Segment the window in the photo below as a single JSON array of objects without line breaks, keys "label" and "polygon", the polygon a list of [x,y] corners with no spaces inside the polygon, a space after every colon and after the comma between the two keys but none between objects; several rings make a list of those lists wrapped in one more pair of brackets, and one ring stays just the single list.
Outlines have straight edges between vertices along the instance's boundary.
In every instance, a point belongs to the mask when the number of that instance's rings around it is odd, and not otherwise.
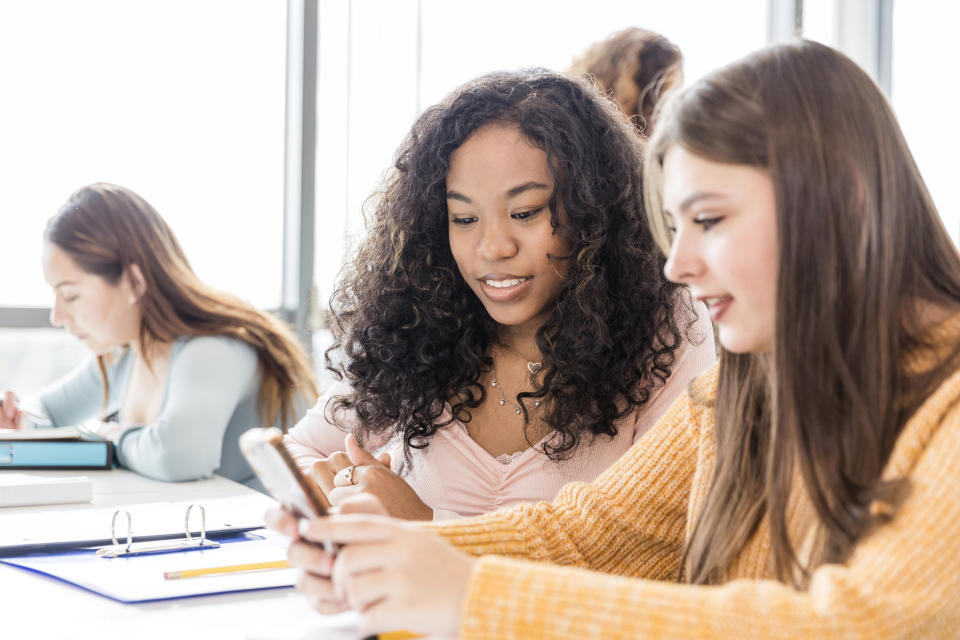
[{"label": "window", "polygon": [[279,2],[236,2],[232,0],[129,2],[120,0],[0,3],[0,56],[5,97],[0,108],[0,175],[4,175],[0,203],[3,219],[4,250],[0,252],[0,273],[7,274],[0,290],[0,307],[50,306],[50,293],[40,274],[41,233],[45,222],[77,187],[96,181],[114,182],[134,189],[151,202],[172,226],[200,278],[213,286],[240,294],[258,307],[279,307],[282,273],[285,39],[286,4]]},{"label": "window", "polygon": [[[0,252],[0,308],[49,307],[52,295],[39,269],[44,223],[77,187],[106,180],[132,188],[154,205],[172,227],[199,277],[212,286],[238,294],[260,308],[278,308],[281,300],[283,233],[286,3],[224,0],[144,2],[120,0],[0,2],[0,77],[5,97],[0,104],[0,203],[3,248]],[[0,385],[32,392],[80,363],[84,347],[59,330],[0,328]],[[45,313],[27,314],[28,322],[39,325]]]},{"label": "window", "polygon": [[596,0],[586,5],[548,1],[491,0],[481,4],[435,0],[321,1],[318,78],[317,233],[316,278],[319,304],[325,306],[345,254],[363,231],[361,209],[392,165],[392,156],[419,113],[464,82],[489,71],[537,66],[562,70],[590,45],[625,27],[638,26],[662,33],[683,49],[687,82],[766,44],[768,0],[693,0],[677,3],[634,0]]},{"label": "window", "polygon": [[955,178],[956,151],[960,146],[960,133],[955,123],[957,106],[960,102],[960,91],[955,76],[958,67],[949,45],[955,35],[954,29],[960,18],[960,4],[929,0],[915,0],[911,2],[895,2],[893,7],[892,102],[909,145],[946,228],[956,243],[960,240],[960,197],[953,182]]}]

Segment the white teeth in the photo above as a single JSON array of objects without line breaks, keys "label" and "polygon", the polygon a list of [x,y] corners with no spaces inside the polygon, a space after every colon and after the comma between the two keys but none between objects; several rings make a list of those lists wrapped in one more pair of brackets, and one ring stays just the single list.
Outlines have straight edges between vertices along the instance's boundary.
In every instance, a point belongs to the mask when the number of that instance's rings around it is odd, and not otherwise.
[{"label": "white teeth", "polygon": [[528,278],[523,278],[519,279],[497,280],[484,280],[484,283],[491,287],[498,288],[506,288],[518,285],[525,281]]},{"label": "white teeth", "polygon": [[703,299],[705,303],[709,306],[711,306],[729,299],[729,296],[721,296],[717,297],[712,297]]}]

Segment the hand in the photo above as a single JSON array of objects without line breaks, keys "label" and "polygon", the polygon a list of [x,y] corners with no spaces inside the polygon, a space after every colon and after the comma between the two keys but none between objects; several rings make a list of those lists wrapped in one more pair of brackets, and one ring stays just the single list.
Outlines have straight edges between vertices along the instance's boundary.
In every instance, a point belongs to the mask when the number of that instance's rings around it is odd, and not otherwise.
[{"label": "hand", "polygon": [[[335,487],[335,477],[340,472],[355,465],[346,452],[339,451],[319,460],[312,465],[310,475],[328,498]],[[390,454],[383,452],[374,462],[389,466],[390,462]],[[352,435],[348,435],[345,441],[351,441],[356,444],[356,440]]]},{"label": "hand", "polygon": [[[301,569],[297,584],[298,590],[306,596],[317,611],[326,614],[344,612],[348,607],[341,597],[334,594],[332,583],[329,578],[333,564],[333,557],[322,549],[324,545],[303,540],[300,535],[300,527],[306,525],[308,521],[299,519],[291,512],[281,507],[274,507],[267,512],[265,518],[268,527],[293,539],[288,551],[288,560],[295,566]],[[386,515],[385,510],[374,497],[364,494],[344,503],[339,509],[343,513],[363,513],[379,515]]]},{"label": "hand", "polygon": [[0,428],[23,429],[26,425],[26,414],[17,407],[18,397],[13,391],[6,390],[3,395],[2,401],[0,401]]},{"label": "hand", "polygon": [[328,540],[343,545],[335,559],[307,545],[292,547],[289,556],[291,563],[306,570],[300,589],[317,600],[341,607],[345,605],[361,613],[361,633],[370,634],[400,629],[429,634],[456,635],[459,629],[465,595],[475,559],[461,552],[434,534],[411,523],[374,515],[353,513],[314,519],[301,533],[306,540]]},{"label": "hand", "polygon": [[116,422],[105,422],[95,419],[90,419],[81,424],[83,430],[92,433],[104,439],[115,443],[119,442],[121,436],[129,427]]},{"label": "hand", "polygon": [[352,434],[345,438],[346,454],[351,465],[344,469],[353,468],[349,478],[343,469],[336,473],[333,479],[334,488],[328,494],[331,504],[338,505],[359,494],[364,493],[374,496],[386,509],[390,516],[410,520],[433,520],[433,510],[423,502],[409,484],[391,470],[389,453],[382,453],[376,459],[360,445]]}]

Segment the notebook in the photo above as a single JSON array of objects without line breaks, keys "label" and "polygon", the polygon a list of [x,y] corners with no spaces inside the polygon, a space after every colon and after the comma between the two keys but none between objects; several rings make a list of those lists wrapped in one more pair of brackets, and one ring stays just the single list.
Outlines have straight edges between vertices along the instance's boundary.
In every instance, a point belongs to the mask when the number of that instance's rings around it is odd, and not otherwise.
[{"label": "notebook", "polygon": [[22,506],[52,504],[79,503],[90,502],[93,497],[92,481],[85,476],[52,478],[3,471],[0,475],[0,507]]},{"label": "notebook", "polygon": [[203,528],[209,537],[226,536],[263,528],[265,510],[275,505],[275,501],[263,494],[253,492],[241,496],[174,502],[134,503],[116,506],[4,514],[0,534],[0,556],[10,556],[36,552],[46,552],[109,545],[114,537],[125,542],[127,538],[128,524],[132,542],[139,543],[152,541],[181,539],[185,537],[185,520],[189,518],[189,528],[193,536],[199,537]]},{"label": "notebook", "polygon": [[297,569],[289,568],[219,574],[174,580],[164,578],[165,572],[272,561],[285,560],[290,538],[263,529],[222,539],[218,548],[112,558],[97,557],[94,549],[73,550],[56,553],[40,553],[0,558],[1,563],[39,573],[122,603],[137,603],[233,592],[292,587],[297,580]]}]

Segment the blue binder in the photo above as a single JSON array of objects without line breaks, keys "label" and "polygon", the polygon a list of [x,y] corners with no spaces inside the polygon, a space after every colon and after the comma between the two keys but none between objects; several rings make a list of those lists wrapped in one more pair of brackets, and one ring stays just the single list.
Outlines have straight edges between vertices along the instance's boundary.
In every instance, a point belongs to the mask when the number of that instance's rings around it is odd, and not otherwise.
[{"label": "blue binder", "polygon": [[110,469],[113,465],[113,443],[108,441],[70,440],[51,441],[9,440],[0,442],[0,469]]}]

